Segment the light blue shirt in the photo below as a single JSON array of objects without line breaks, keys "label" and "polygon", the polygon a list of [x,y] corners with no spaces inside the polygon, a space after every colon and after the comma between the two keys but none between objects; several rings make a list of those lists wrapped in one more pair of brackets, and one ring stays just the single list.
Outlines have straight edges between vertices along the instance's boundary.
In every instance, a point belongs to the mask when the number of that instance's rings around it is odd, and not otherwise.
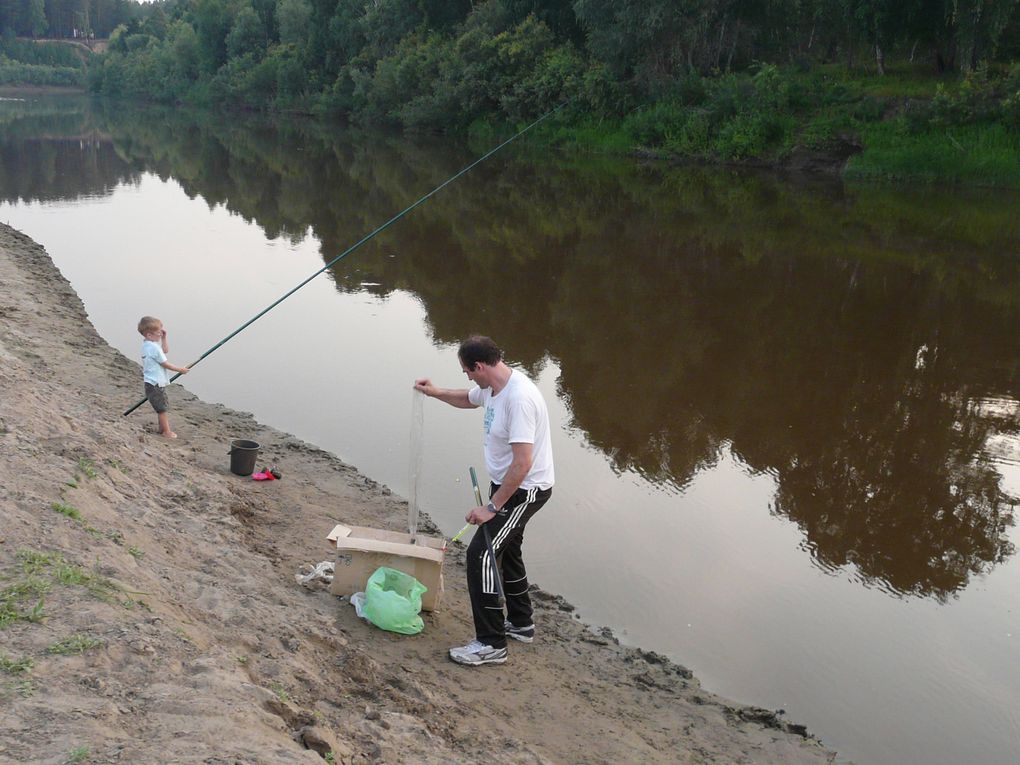
[{"label": "light blue shirt", "polygon": [[142,344],[142,361],[144,382],[163,387],[169,384],[169,375],[167,370],[161,365],[168,360],[160,345],[150,340],[144,340]]}]

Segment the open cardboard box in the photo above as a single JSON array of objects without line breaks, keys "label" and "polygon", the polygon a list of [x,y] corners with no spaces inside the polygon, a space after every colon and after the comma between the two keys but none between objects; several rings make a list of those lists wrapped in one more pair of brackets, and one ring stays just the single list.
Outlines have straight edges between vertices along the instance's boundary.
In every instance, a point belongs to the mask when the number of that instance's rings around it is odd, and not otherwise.
[{"label": "open cardboard box", "polygon": [[384,566],[404,572],[414,577],[429,589],[422,595],[422,611],[434,611],[439,605],[443,589],[442,565],[445,551],[445,539],[417,534],[412,542],[411,534],[363,527],[349,527],[338,523],[326,538],[338,551],[330,592],[336,595],[348,596],[365,589],[368,579],[377,568]]}]

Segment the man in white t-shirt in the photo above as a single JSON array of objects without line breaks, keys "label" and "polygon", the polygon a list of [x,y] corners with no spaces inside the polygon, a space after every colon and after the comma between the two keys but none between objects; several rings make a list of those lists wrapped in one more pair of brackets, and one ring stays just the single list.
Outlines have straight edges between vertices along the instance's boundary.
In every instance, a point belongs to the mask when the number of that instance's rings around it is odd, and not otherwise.
[{"label": "man in white t-shirt", "polygon": [[[467,576],[476,636],[468,645],[451,648],[449,654],[454,662],[474,666],[507,661],[506,638],[531,643],[535,634],[527,576],[522,555],[523,532],[528,520],[550,499],[554,476],[548,409],[539,390],[527,376],[505,364],[500,348],[489,337],[471,336],[460,345],[458,356],[462,369],[475,386],[470,389],[447,389],[435,387],[428,378],[416,380],[414,388],[429,396],[461,409],[484,408],[484,450],[486,465],[491,481],[488,504],[472,508],[465,517],[468,524],[487,524],[498,566],[492,563],[482,534],[475,534],[467,550]],[[506,600],[506,615],[498,602],[496,573],[502,576]]]}]

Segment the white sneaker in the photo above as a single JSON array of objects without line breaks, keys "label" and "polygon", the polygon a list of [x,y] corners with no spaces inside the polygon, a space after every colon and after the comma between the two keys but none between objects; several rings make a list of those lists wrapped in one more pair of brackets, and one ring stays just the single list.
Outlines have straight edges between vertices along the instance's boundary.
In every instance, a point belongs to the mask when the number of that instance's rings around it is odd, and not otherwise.
[{"label": "white sneaker", "polygon": [[474,640],[464,646],[451,648],[449,652],[450,659],[457,663],[472,666],[487,664],[498,664],[505,663],[507,659],[507,648],[494,648],[478,641]]}]

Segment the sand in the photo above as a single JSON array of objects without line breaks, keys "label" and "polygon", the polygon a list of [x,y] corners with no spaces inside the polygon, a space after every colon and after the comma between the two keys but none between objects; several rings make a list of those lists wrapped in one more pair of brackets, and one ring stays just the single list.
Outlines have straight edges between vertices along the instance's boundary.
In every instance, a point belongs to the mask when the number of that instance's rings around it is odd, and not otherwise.
[{"label": "sand", "polygon": [[[447,660],[447,647],[468,641],[472,634],[460,544],[447,553],[443,607],[425,617],[425,631],[412,637],[385,632],[359,620],[348,601],[294,580],[301,567],[331,558],[325,536],[336,523],[406,530],[407,502],[321,449],[255,421],[251,415],[203,402],[176,384],[170,390],[177,441],[159,438],[148,405],[126,418],[121,412],[140,397],[140,369],[98,337],[77,296],[39,244],[0,225],[0,454],[3,467],[0,569],[0,763],[317,763],[425,763],[832,763],[836,755],[780,713],[736,704],[703,690],[689,671],[653,653],[620,645],[610,632],[585,625],[561,597],[535,590],[537,637],[533,644],[512,643],[506,665],[466,669]],[[262,483],[230,474],[227,448],[238,437],[253,438],[263,445],[261,464],[279,464],[284,479]]]}]

